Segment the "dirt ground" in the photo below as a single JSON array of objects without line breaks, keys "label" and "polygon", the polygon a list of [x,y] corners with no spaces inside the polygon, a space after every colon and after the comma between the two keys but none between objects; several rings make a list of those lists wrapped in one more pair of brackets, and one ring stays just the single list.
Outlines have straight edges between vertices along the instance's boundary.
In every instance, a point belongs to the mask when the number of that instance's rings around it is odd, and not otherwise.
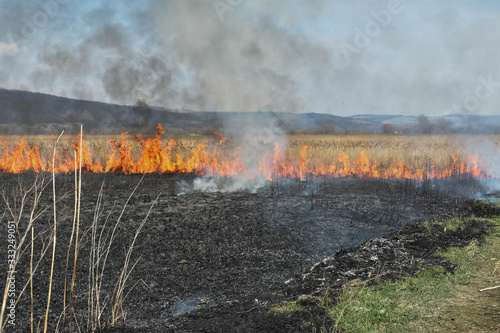
[{"label": "dirt ground", "polygon": [[[271,183],[255,192],[212,193],[184,190],[194,181],[194,176],[147,174],[126,206],[118,224],[103,273],[100,298],[101,304],[107,304],[100,319],[104,332],[304,332],[304,322],[314,320],[320,325],[328,325],[328,320],[316,303],[315,296],[327,288],[334,291],[352,279],[387,278],[414,273],[427,264],[438,264],[452,271],[453,265],[431,256],[436,247],[465,244],[472,239],[479,239],[487,227],[479,222],[471,222],[469,227],[452,234],[425,230],[417,222],[459,215],[499,213],[468,199],[479,187],[471,180],[418,184],[408,181],[333,179],[322,181],[306,181],[290,180]],[[91,226],[95,216],[98,221],[96,241],[110,235],[132,191],[142,177],[137,175],[83,175],[80,227],[81,242],[76,269],[75,298],[73,304],[77,324],[72,319],[73,331],[87,330],[89,291],[89,259],[91,255]],[[60,175],[56,178],[58,205],[57,245],[48,331],[67,331],[68,319],[64,324],[62,319],[66,258],[72,231],[74,176]],[[33,303],[35,327],[43,324],[47,299],[51,250],[50,239],[53,219],[51,178],[41,197],[40,209],[47,208],[35,223],[34,262],[41,258],[44,246],[50,248],[42,259],[33,279]],[[125,302],[126,322],[114,327],[107,327],[112,295],[128,249],[140,224],[147,217],[145,224],[136,240],[130,263],[138,262],[128,277]],[[12,208],[20,184],[27,187],[34,182],[35,174],[14,175],[0,174],[0,185]],[[29,284],[16,307],[16,326],[6,326],[6,332],[29,332],[31,305]],[[270,306],[284,301],[298,300],[309,309],[309,315],[291,316],[270,313]],[[18,294],[28,281],[30,273],[30,249],[26,245],[16,272],[16,289]],[[0,205],[3,226],[12,219],[3,200]],[[25,209],[19,230],[21,234],[30,213],[29,209]],[[7,243],[0,247],[0,258],[7,258]],[[0,272],[7,271],[6,260],[0,260]],[[101,207],[97,204],[102,187]],[[70,277],[73,267],[71,263],[67,272]],[[31,195],[26,208],[33,203]]]}]

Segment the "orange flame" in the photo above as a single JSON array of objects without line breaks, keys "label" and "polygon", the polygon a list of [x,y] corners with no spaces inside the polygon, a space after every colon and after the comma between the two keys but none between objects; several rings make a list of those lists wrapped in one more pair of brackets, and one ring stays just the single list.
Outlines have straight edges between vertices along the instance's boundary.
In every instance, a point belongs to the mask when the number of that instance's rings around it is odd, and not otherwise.
[{"label": "orange flame", "polygon": [[[421,180],[446,178],[460,176],[479,178],[496,178],[493,174],[480,169],[480,160],[476,157],[470,157],[465,161],[459,161],[455,156],[451,155],[450,167],[445,169],[436,169],[434,165],[417,167],[399,161],[387,168],[379,170],[377,161],[370,161],[363,150],[360,156],[351,160],[349,156],[340,151],[337,161],[325,162],[308,156],[311,148],[303,144],[298,161],[285,158],[286,152],[281,143],[274,143],[274,149],[270,149],[259,162],[257,170],[250,170],[245,165],[243,156],[244,148],[229,148],[227,140],[222,134],[216,133],[218,139],[212,148],[202,143],[190,150],[191,157],[182,157],[178,143],[171,139],[165,146],[160,137],[166,132],[159,123],[155,139],[135,138],[141,147],[140,157],[136,159],[132,153],[132,142],[125,140],[126,132],[121,134],[120,140],[110,140],[109,145],[111,152],[103,165],[92,153],[83,140],[82,145],[82,169],[88,173],[122,173],[126,174],[149,173],[185,173],[226,177],[237,175],[252,178],[258,176],[270,180],[281,178],[297,178],[303,180],[307,178],[344,177]],[[42,157],[39,146],[31,145],[21,138],[19,144],[13,145],[3,142],[4,151],[0,157],[0,172],[15,173],[52,171],[52,160],[45,161]],[[62,155],[57,153],[54,168],[56,173],[72,173],[75,162],[73,155],[66,152]],[[79,162],[80,136],[76,140],[72,139],[72,147],[77,153],[77,162]]]}]

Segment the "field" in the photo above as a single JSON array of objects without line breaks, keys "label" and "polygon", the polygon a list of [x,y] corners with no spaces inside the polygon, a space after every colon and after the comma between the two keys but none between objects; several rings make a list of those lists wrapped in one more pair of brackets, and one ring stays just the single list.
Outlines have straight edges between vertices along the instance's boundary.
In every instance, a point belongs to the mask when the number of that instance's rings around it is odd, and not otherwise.
[{"label": "field", "polygon": [[[150,165],[156,163],[155,159],[168,159],[174,167],[164,168],[160,165],[147,167],[145,172],[183,172],[183,167],[175,166],[179,161],[179,157],[185,164],[191,161],[205,165],[189,170],[196,172],[201,170],[212,169],[224,176],[240,173],[242,168],[240,161],[247,162],[248,156],[258,160],[249,162],[260,165],[279,154],[282,164],[294,161],[311,174],[345,176],[354,174],[358,176],[374,175],[372,169],[377,173],[376,178],[407,178],[422,179],[424,171],[428,175],[438,175],[434,170],[445,170],[443,177],[459,170],[466,173],[485,172],[480,176],[487,176],[498,163],[498,152],[500,145],[500,135],[493,136],[469,135],[432,135],[409,136],[387,135],[300,135],[279,139],[279,148],[272,142],[252,142],[251,148],[246,141],[225,139],[221,134],[211,137],[188,136],[184,137],[159,136],[147,139],[133,135],[113,136],[88,135],[83,138],[90,153],[92,163],[99,162],[104,170],[123,170],[123,167],[109,166],[110,155],[115,154],[115,161],[124,157],[124,146],[129,145],[130,158],[136,161],[145,156],[149,158]],[[34,146],[38,148],[47,172],[51,170],[49,163],[51,158],[55,136],[24,136],[28,149]],[[58,148],[58,156],[67,157],[68,163],[72,171],[73,145],[78,146],[78,138],[63,136]],[[20,137],[3,135],[0,139],[4,144],[0,149],[0,171],[5,157],[6,147],[15,148],[19,143]],[[234,170],[219,170],[224,162],[232,166]],[[214,156],[219,164],[213,165]],[[481,171],[469,169],[477,166]],[[335,170],[330,173],[332,162]],[[143,173],[136,170],[131,173]]]},{"label": "field", "polygon": [[[274,332],[333,331],[335,326],[347,328],[350,322],[341,322],[333,305],[342,288],[366,281],[385,281],[437,267],[444,272],[452,272],[456,267],[450,262],[434,256],[439,247],[464,246],[488,233],[488,225],[473,219],[457,233],[431,229],[421,222],[469,216],[497,216],[498,208],[471,199],[488,191],[473,173],[454,174],[442,179],[385,178],[357,174],[356,159],[364,152],[372,165],[377,160],[380,173],[401,161],[406,167],[434,165],[438,168],[456,170],[461,161],[467,164],[469,156],[481,153],[485,157],[493,157],[499,152],[487,150],[500,144],[500,136],[413,136],[349,135],[344,136],[290,136],[281,162],[296,161],[302,177],[279,177],[275,175],[256,186],[225,191],[220,185],[204,189],[194,186],[199,182],[212,180],[196,172],[152,172],[143,176],[138,172],[83,173],[79,191],[78,174],[56,174],[54,178],[49,172],[0,173],[0,185],[3,197],[0,214],[6,233],[0,256],[8,258],[11,243],[16,251],[14,296],[4,296],[5,332],[44,331],[45,318],[48,332],[82,331],[139,332],[191,332],[196,330],[213,331]],[[201,144],[219,149],[218,158],[230,157],[242,143],[216,137],[161,137],[162,147],[175,138],[180,160],[188,161]],[[316,160],[339,163],[339,154],[349,155],[353,173],[320,178],[313,173]],[[85,136],[85,142],[95,161],[107,161],[113,150],[106,136]],[[38,145],[44,161],[50,162],[55,137],[24,137],[29,146]],[[136,161],[144,156],[144,145],[156,142],[124,137],[131,145],[131,152]],[[72,149],[71,138],[63,137],[58,149],[60,155]],[[15,326],[8,323],[9,304],[15,298]],[[0,271],[9,271],[9,263],[4,259],[0,264]],[[20,138],[1,136],[12,145]],[[261,143],[266,148],[274,149],[270,143]],[[499,193],[487,193],[496,200]]]},{"label": "field", "polygon": [[371,161],[378,161],[381,169],[385,169],[396,162],[401,161],[408,165],[419,166],[430,163],[440,168],[448,168],[452,161],[450,156],[453,155],[460,160],[466,160],[467,156],[473,156],[481,152],[477,149],[483,146],[486,141],[497,147],[500,145],[500,135],[492,136],[470,135],[431,135],[409,136],[385,135],[340,135],[336,136],[326,135],[305,135],[301,136],[291,136],[289,142],[290,152],[293,156],[297,156],[302,144],[311,146],[310,155],[326,161],[335,160],[340,151],[349,156],[358,157],[362,150]]}]

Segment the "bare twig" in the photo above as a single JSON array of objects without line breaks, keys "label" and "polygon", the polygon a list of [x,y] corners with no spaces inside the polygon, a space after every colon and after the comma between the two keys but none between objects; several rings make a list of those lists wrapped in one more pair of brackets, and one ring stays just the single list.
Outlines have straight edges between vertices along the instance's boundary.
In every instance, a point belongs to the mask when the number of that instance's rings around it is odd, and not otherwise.
[{"label": "bare twig", "polygon": [[54,222],[53,233],[53,246],[51,266],[50,276],[49,283],[49,289],[47,303],[45,318],[44,329],[44,333],[47,333],[48,323],[49,311],[51,298],[53,275],[55,257],[56,243],[57,220],[56,211],[56,198],[55,175],[55,164],[56,148],[59,141],[64,132],[63,130],[60,135],[56,141],[54,145],[53,160],[52,171],[53,193]]},{"label": "bare twig", "polygon": [[151,212],[153,207],[158,201],[161,193],[154,201],[151,205],[149,210],[139,226],[136,231],[133,239],[128,249],[122,270],[119,278],[116,284],[115,288],[111,302],[112,306],[112,310],[111,325],[115,325],[120,318],[125,319],[125,313],[123,309],[123,304],[126,297],[124,294],[125,286],[130,274],[135,267],[139,259],[134,263],[129,270],[129,264],[131,256],[136,240],[148,218]]},{"label": "bare twig", "polygon": [[488,290],[492,290],[500,288],[500,285],[497,285],[497,286],[485,288],[481,289],[480,292]]},{"label": "bare twig", "polygon": [[[74,260],[72,280],[71,287],[70,298],[70,302],[72,302],[74,295],[74,288],[76,277],[76,269],[78,253],[79,231],[80,214],[81,200],[81,193],[82,171],[82,162],[83,140],[83,125],[81,125],[80,134],[79,157],[79,168],[78,191],[78,197],[76,207],[76,230],[75,245]],[[72,305],[70,311],[69,332],[71,332],[71,322],[74,312]],[[76,177],[75,179],[75,186],[76,184]]]},{"label": "bare twig", "polygon": [[74,236],[76,221],[77,208],[78,196],[77,179],[78,175],[77,168],[77,158],[76,151],[74,151],[75,163],[74,167],[75,173],[75,186],[74,211],[72,229],[70,240],[67,253],[66,265],[65,272],[64,291],[63,300],[63,324],[65,323],[66,315],[66,304],[67,282],[67,275],[69,263],[70,253]]}]

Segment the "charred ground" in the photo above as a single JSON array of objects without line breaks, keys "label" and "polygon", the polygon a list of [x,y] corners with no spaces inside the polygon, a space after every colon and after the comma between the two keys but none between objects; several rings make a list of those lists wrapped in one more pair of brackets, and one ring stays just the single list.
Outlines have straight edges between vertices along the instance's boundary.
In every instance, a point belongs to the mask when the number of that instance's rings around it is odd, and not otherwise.
[{"label": "charred ground", "polygon": [[[473,239],[479,239],[487,230],[487,226],[475,220],[454,233],[425,229],[417,222],[460,215],[499,214],[496,210],[466,199],[479,188],[472,180],[459,180],[439,183],[350,179],[333,179],[321,182],[289,180],[271,183],[255,193],[211,193],[193,192],[180,195],[180,181],[191,183],[195,177],[174,175],[146,175],[123,212],[106,266],[103,282],[101,299],[109,302],[127,250],[140,223],[152,209],[144,228],[137,238],[132,261],[139,260],[129,279],[125,308],[127,315],[125,326],[103,329],[110,332],[184,332],[203,331],[280,332],[304,331],[304,322],[312,320],[328,325],[328,320],[314,298],[327,288],[334,292],[350,280],[386,279],[414,273],[427,265],[440,265],[453,271],[453,265],[431,256],[436,248],[464,244]],[[90,241],[89,228],[94,217],[99,190],[103,189],[99,231],[110,232],[121,214],[123,206],[141,177],[136,175],[84,175],[82,189],[81,230],[82,240],[78,262],[74,306],[79,325],[84,331],[87,323]],[[56,179],[58,201],[58,238],[50,321],[53,329],[61,319],[67,250],[72,229],[74,178],[70,175],[59,175]],[[52,223],[52,191],[47,187],[39,207],[47,209],[36,222],[35,261],[41,256],[41,248],[49,243]],[[45,255],[34,277],[34,316],[36,324],[44,317],[47,295],[50,258]],[[3,190],[12,207],[21,184],[28,186],[34,182],[36,174],[13,175],[1,174],[0,178]],[[271,304],[299,299],[309,310],[309,315],[289,316],[270,313]],[[17,306],[15,331],[22,332],[30,328],[30,294],[26,291]],[[29,280],[29,253],[25,252],[16,272],[16,284],[19,289]],[[0,214],[4,214],[3,220],[11,219],[6,207],[2,202]],[[5,261],[1,261],[1,271],[6,271]],[[5,257],[6,247],[1,247],[0,254]],[[101,323],[106,326],[107,310]]]}]

